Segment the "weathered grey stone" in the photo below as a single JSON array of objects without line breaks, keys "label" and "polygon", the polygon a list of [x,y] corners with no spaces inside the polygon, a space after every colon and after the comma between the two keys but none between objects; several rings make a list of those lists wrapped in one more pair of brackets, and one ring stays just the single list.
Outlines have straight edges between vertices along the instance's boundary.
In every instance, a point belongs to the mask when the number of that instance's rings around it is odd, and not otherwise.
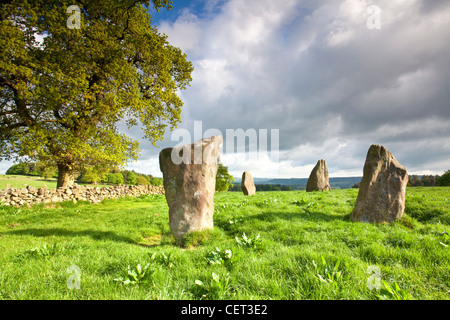
[{"label": "weathered grey stone", "polygon": [[373,223],[391,222],[400,218],[403,214],[405,206],[405,197],[408,178],[407,170],[396,160],[392,153],[388,151],[385,147],[378,145],[372,145],[368,151],[364,167],[363,177],[359,186],[359,190],[355,206],[350,216],[351,221],[357,221]]},{"label": "weathered grey stone", "polygon": [[186,234],[190,232],[213,228],[215,183],[220,155],[223,142],[222,136],[213,136],[190,144],[162,150],[159,155],[159,163],[163,176],[165,195],[169,208],[169,226],[172,233],[176,238],[180,239]]},{"label": "weathered grey stone", "polygon": [[242,175],[241,187],[244,194],[245,195],[251,196],[255,194],[256,193],[256,189],[252,175],[248,171],[244,171]]},{"label": "weathered grey stone", "polygon": [[329,182],[329,173],[326,164],[325,160],[322,159],[317,162],[311,173],[307,182],[306,188],[306,192],[317,191],[332,191]]},{"label": "weathered grey stone", "polygon": [[36,193],[36,188],[32,186],[29,186],[27,187],[28,193],[32,193],[32,194]]}]

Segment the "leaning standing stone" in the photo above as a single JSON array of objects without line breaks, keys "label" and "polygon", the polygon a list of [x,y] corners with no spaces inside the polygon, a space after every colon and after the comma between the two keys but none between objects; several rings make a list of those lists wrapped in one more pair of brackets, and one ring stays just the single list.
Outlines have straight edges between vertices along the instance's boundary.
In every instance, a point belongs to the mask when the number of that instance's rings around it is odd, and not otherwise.
[{"label": "leaning standing stone", "polygon": [[403,214],[405,206],[405,197],[408,178],[407,170],[396,160],[392,153],[388,151],[385,147],[378,145],[372,145],[368,151],[364,167],[363,177],[360,183],[359,190],[355,206],[350,216],[351,221],[369,222],[370,223],[391,222],[400,218]]},{"label": "leaning standing stone", "polygon": [[306,192],[317,191],[332,191],[329,182],[329,173],[326,164],[325,160],[320,159],[317,163],[313,169],[311,173],[307,182],[306,188]]},{"label": "leaning standing stone", "polygon": [[245,171],[242,176],[241,187],[244,194],[250,196],[255,194],[256,193],[256,189],[252,175],[247,171]]},{"label": "leaning standing stone", "polygon": [[169,207],[169,226],[172,233],[178,239],[190,232],[213,228],[214,200],[216,178],[219,160],[223,142],[222,136],[213,136],[187,145],[164,149],[160,152],[159,157],[160,168],[163,174],[163,180],[165,192],[165,196]]}]

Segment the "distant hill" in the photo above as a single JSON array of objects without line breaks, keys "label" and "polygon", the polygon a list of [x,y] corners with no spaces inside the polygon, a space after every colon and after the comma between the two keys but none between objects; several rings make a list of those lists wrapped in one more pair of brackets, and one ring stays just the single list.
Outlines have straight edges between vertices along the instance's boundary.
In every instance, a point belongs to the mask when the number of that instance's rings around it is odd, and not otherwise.
[{"label": "distant hill", "polygon": [[[305,190],[308,178],[292,178],[288,179],[276,178],[275,179],[269,178],[254,178],[255,184],[270,184],[290,186],[295,190]],[[336,177],[332,178],[329,178],[331,189],[346,189],[350,188],[361,181],[362,177]],[[235,178],[235,184],[241,184],[241,178]]]}]

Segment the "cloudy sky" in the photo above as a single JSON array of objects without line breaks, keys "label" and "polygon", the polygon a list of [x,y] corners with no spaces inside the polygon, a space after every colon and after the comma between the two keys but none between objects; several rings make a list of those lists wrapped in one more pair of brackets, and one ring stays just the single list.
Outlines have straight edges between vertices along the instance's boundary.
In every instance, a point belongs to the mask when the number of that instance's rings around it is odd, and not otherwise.
[{"label": "cloudy sky", "polygon": [[[381,144],[389,149],[410,174],[441,174],[450,168],[450,0],[345,0],[175,0],[173,10],[154,13],[154,23],[160,31],[168,36],[169,42],[183,50],[195,67],[191,86],[180,94],[184,102],[182,121],[178,128],[190,130],[194,141],[194,121],[201,121],[203,131],[212,128],[219,129],[227,143],[226,130],[254,130],[267,129],[269,142],[272,130],[279,130],[279,148],[278,159],[269,155],[252,158],[249,153],[225,152],[221,159],[235,177],[240,177],[244,170],[250,171],[254,177],[306,178],[318,159],[325,159],[331,176],[361,176],[366,154],[371,144]],[[140,139],[142,133],[137,129],[127,133],[140,141],[143,151],[139,161],[130,163],[129,169],[160,176],[158,154],[161,150]],[[172,134],[167,132],[165,141],[160,143],[161,147],[176,146],[179,141],[172,141]]]}]

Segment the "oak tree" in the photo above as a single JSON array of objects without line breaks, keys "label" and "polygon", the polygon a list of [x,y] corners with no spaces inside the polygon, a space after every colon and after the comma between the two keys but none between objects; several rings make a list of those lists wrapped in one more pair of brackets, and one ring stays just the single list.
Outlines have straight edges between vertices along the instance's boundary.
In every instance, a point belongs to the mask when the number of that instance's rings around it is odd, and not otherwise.
[{"label": "oak tree", "polygon": [[[182,102],[178,93],[190,84],[193,66],[181,50],[169,44],[166,35],[160,33],[152,23],[151,12],[171,7],[171,0],[73,0],[67,1],[45,0],[11,0],[2,2],[0,12],[0,160],[19,160],[40,161],[58,167],[58,187],[72,184],[76,173],[89,166],[120,167],[132,159],[137,159],[139,152],[139,144],[119,130],[121,122],[130,127],[139,126],[142,130],[143,136],[154,144],[162,139],[166,129],[173,130],[180,121]],[[67,13],[67,9],[71,6],[80,10]]]}]

